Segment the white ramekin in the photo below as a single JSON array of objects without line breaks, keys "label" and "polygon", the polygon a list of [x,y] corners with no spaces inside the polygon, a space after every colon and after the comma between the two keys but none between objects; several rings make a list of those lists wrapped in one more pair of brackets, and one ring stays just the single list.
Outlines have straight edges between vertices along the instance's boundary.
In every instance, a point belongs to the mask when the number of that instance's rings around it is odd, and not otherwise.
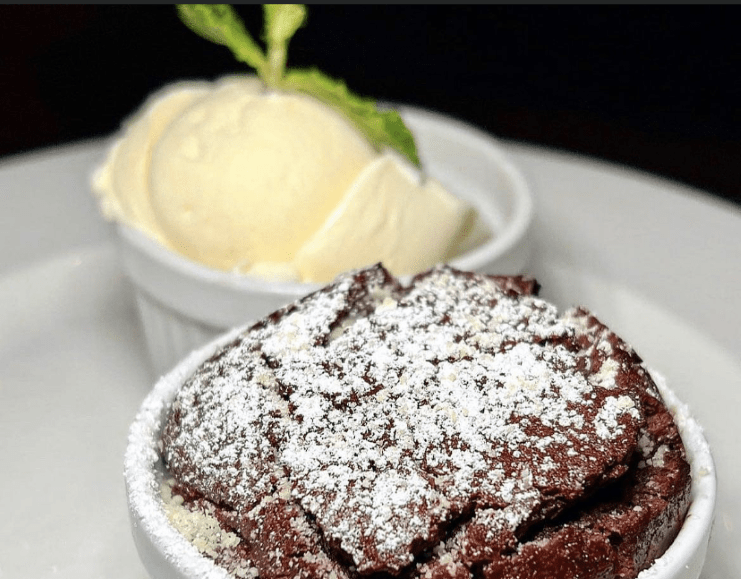
[{"label": "white ramekin", "polygon": [[[242,329],[234,329],[193,352],[169,373],[160,379],[144,401],[130,429],[124,472],[133,537],[142,562],[153,579],[228,579],[228,573],[203,555],[170,524],[164,509],[159,486],[162,470],[158,447],[159,438],[169,406],[181,384],[219,347],[233,339]],[[703,565],[714,516],[716,489],[716,473],[711,453],[701,427],[692,417],[688,409],[667,386],[662,377],[654,373],[654,378],[679,428],[687,453],[692,475],[691,503],[682,528],[670,547],[654,564],[639,575],[638,579],[698,579]]]},{"label": "white ramekin", "polygon": [[[165,248],[138,230],[119,223],[116,227],[123,266],[134,287],[148,347],[155,372],[161,375],[191,351],[226,330],[261,317],[319,287],[315,284],[270,282],[205,267]],[[512,164],[495,139],[474,127],[435,113],[413,108],[401,108],[402,115],[415,135],[425,172],[435,178],[456,195],[471,202],[494,234],[490,240],[453,260],[451,264],[462,269],[505,274],[520,273],[526,266],[530,252],[530,238],[528,234],[533,219],[533,203],[528,185],[520,171]]]}]

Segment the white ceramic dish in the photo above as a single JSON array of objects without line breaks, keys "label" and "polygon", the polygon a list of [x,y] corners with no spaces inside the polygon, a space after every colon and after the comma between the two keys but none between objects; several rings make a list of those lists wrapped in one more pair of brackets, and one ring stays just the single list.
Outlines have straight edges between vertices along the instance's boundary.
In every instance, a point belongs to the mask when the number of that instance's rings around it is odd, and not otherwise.
[{"label": "white ceramic dish", "polygon": [[[212,269],[193,262],[165,248],[137,230],[124,225],[117,225],[121,255],[126,272],[135,285],[137,301],[155,371],[162,374],[191,351],[226,330],[261,317],[319,287],[315,284],[283,282],[271,282]],[[529,188],[522,174],[510,161],[496,140],[482,131],[444,116],[410,108],[400,108],[405,120],[415,135],[421,159],[426,171],[456,195],[471,202],[494,235],[488,241],[453,260],[451,264],[462,269],[509,274],[521,272],[527,264],[530,253],[529,231],[533,216],[533,204]]]},{"label": "white ceramic dish", "polygon": [[[0,570],[4,578],[144,579],[148,577],[132,540],[121,463],[131,422],[154,381],[131,287],[122,273],[109,226],[102,219],[88,188],[89,174],[103,158],[109,141],[96,139],[0,160],[0,463],[5,474],[0,501]],[[716,463],[718,486],[716,515],[701,579],[741,578],[741,466],[737,442],[741,434],[738,410],[741,406],[741,309],[738,298],[741,270],[728,265],[741,262],[741,208],[675,182],[597,160],[506,141],[501,144],[526,175],[536,195],[538,209],[533,230],[533,256],[528,270],[544,284],[544,297],[563,307],[575,303],[587,304],[656,367],[662,369],[672,387],[704,427]]]},{"label": "white ceramic dish", "polygon": [[[124,470],[132,532],[137,549],[143,564],[153,579],[226,579],[230,575],[201,554],[170,524],[164,509],[159,489],[162,478],[162,464],[157,450],[159,437],[170,404],[183,381],[220,346],[231,341],[240,330],[236,328],[194,352],[158,381],[151,393],[147,396],[130,430]],[[656,381],[668,406],[675,417],[686,447],[692,475],[691,504],[683,526],[672,545],[654,564],[639,575],[639,579],[698,579],[703,565],[714,517],[716,489],[715,466],[706,440],[701,428],[691,415],[688,409],[666,385],[663,377],[654,374]]]}]

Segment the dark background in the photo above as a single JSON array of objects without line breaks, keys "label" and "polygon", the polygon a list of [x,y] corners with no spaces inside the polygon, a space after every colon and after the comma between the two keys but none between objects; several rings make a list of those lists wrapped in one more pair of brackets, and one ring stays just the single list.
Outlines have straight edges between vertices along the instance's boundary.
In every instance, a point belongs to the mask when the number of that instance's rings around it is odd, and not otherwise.
[{"label": "dark background", "polygon": [[[739,8],[715,6],[413,6],[309,6],[308,25],[297,33],[289,49],[289,66],[316,66],[332,76],[344,79],[352,90],[363,95],[430,108],[466,120],[499,137],[536,144],[617,162],[665,176],[741,203],[741,104]],[[0,156],[108,134],[152,92],[166,82],[186,78],[214,78],[224,73],[246,71],[226,49],[199,38],[179,22],[173,6],[30,6],[0,6]],[[254,36],[259,36],[263,20],[259,5],[237,7]]]}]

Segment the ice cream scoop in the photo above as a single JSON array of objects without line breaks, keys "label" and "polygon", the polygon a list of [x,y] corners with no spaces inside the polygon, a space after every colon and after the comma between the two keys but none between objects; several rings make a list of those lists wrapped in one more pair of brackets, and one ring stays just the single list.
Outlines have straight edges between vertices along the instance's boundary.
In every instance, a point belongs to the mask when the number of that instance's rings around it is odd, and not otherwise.
[{"label": "ice cream scoop", "polygon": [[475,212],[470,205],[447,192],[438,182],[427,180],[401,156],[388,152],[377,152],[352,123],[334,109],[307,95],[267,91],[256,78],[239,76],[208,82],[178,83],[155,93],[128,123],[92,182],[106,216],[140,229],[170,249],[209,267],[282,280],[326,282],[342,271],[381,261],[396,275],[412,274],[452,257],[475,228]]}]

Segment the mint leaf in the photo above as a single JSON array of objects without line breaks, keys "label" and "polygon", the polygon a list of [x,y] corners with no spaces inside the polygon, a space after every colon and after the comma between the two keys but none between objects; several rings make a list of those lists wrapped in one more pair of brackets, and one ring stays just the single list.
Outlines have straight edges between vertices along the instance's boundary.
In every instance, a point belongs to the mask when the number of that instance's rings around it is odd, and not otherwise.
[{"label": "mint leaf", "polygon": [[216,4],[212,5],[194,4],[181,4],[176,6],[181,20],[193,31],[200,36],[215,43],[223,45],[230,49],[237,60],[245,63],[256,70],[261,77],[267,65],[266,57],[257,43],[253,40],[236,11],[230,5]]},{"label": "mint leaf", "polygon": [[301,70],[294,69],[288,71],[280,85],[281,88],[305,93],[315,97],[342,113],[379,149],[388,146],[396,150],[410,160],[414,165],[419,166],[420,162],[412,133],[406,126],[396,110],[380,111],[374,100],[358,96],[349,91],[344,82],[330,77],[316,69]]},{"label": "mint leaf", "polygon": [[287,51],[288,43],[298,29],[304,24],[306,17],[306,9],[303,5],[289,4],[270,4],[264,5],[265,29],[264,39],[268,48],[268,65],[266,83],[269,87],[277,85],[283,75],[287,58]]},{"label": "mint leaf", "polygon": [[316,69],[286,69],[288,43],[295,33],[306,21],[306,9],[304,5],[282,4],[264,5],[264,30],[263,39],[267,46],[267,56],[249,34],[236,11],[230,5],[178,5],[178,12],[181,19],[191,30],[208,40],[228,47],[237,59],[253,67],[265,85],[278,90],[300,92],[315,97],[347,117],[356,127],[376,148],[391,147],[409,159],[414,165],[419,166],[420,162],[413,136],[396,110],[381,111],[374,100],[358,96],[349,91],[344,82],[332,78]]},{"label": "mint leaf", "polygon": [[274,44],[287,43],[295,33],[305,22],[307,12],[304,5],[296,4],[264,4],[265,28],[265,40],[268,45]]}]

